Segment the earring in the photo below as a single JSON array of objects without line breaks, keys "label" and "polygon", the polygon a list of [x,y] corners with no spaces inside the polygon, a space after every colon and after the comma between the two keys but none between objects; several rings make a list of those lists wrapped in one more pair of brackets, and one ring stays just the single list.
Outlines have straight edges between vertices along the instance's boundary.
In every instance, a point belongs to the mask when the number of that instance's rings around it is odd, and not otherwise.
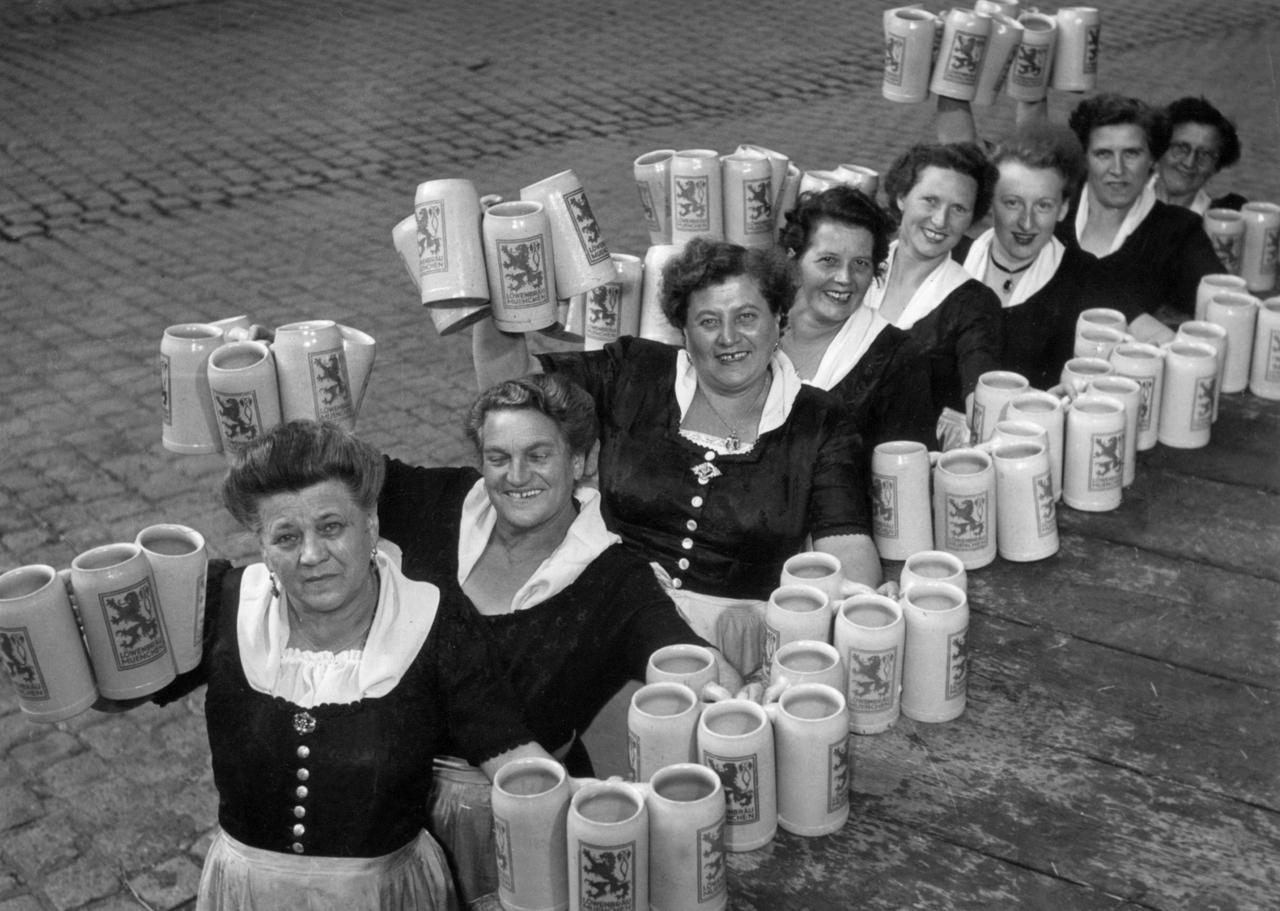
[{"label": "earring", "polygon": [[279,598],[280,593],[274,573],[269,571],[269,578],[271,591],[273,598]]},{"label": "earring", "polygon": [[376,563],[377,553],[378,553],[376,545],[371,548],[370,561]]}]

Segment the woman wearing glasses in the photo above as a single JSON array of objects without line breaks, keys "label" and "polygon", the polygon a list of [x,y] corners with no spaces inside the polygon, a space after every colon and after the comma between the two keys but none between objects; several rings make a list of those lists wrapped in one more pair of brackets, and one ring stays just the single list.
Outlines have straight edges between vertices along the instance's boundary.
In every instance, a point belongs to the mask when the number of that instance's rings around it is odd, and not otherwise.
[{"label": "woman wearing glasses", "polygon": [[1186,208],[1201,216],[1210,208],[1227,208],[1239,210],[1246,199],[1238,194],[1230,193],[1218,198],[1212,198],[1205,186],[1217,173],[1235,164],[1240,159],[1241,147],[1235,125],[1203,97],[1185,97],[1172,102],[1167,109],[1171,127],[1171,138],[1168,149],[1157,163],[1153,187],[1158,200]]}]

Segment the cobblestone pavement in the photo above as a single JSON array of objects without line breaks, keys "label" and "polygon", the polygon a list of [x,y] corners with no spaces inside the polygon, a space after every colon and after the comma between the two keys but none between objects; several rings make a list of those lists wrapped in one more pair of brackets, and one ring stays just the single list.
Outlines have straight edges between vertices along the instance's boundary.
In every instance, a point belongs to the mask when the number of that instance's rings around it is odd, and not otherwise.
[{"label": "cobblestone pavement", "polygon": [[[726,0],[532,4],[507,0],[462,4],[383,0],[8,0],[0,9],[0,323],[8,345],[0,412],[0,570],[35,561],[62,567],[88,546],[127,539],[152,521],[179,521],[203,530],[216,554],[244,560],[252,549],[214,499],[222,457],[178,457],[160,447],[156,355],[164,326],[243,313],[269,325],[324,316],[365,329],[379,340],[378,362],[359,424],[363,435],[395,455],[434,465],[469,459],[457,416],[474,390],[467,340],[436,337],[390,244],[390,228],[409,212],[419,180],[464,175],[485,191],[513,197],[524,184],[571,166],[582,177],[612,250],[641,254],[647,243],[630,174],[630,160],[653,147],[731,147],[749,141],[785,150],[807,169],[854,161],[882,169],[907,143],[930,133],[930,108],[893,105],[879,98],[879,5],[798,0],[782,12]],[[54,727],[26,722],[8,682],[0,683],[0,911],[188,907],[216,810],[199,698],[113,717],[91,712]],[[1246,159],[1217,182],[1253,198],[1280,199],[1280,118],[1273,0],[1244,0],[1211,8],[1185,0],[1142,0],[1105,6],[1101,74],[1105,86],[1157,101],[1202,91],[1240,120]],[[1008,105],[979,112],[983,131],[994,134],[1011,122]],[[1053,99],[1059,117],[1073,99]]]}]

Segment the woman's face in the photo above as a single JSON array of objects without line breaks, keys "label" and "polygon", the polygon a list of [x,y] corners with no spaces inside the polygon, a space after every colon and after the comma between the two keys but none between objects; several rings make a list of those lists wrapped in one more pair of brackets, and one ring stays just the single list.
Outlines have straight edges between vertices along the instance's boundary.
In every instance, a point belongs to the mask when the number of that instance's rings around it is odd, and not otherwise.
[{"label": "woman's face", "polygon": [[1218,130],[1212,126],[1191,122],[1180,124],[1173,129],[1170,145],[1157,166],[1161,179],[1169,194],[1174,196],[1195,195],[1216,172],[1221,151],[1221,141]]},{"label": "woman's face", "polygon": [[954,170],[930,165],[924,168],[912,188],[896,200],[902,216],[898,234],[900,248],[905,247],[922,260],[935,260],[947,255],[971,225],[978,188],[977,181]]},{"label": "woman's face", "polygon": [[1092,199],[1107,208],[1128,210],[1141,194],[1151,173],[1153,161],[1145,131],[1137,124],[1118,124],[1095,128],[1090,134],[1087,152],[1088,182]]},{"label": "woman's face", "polygon": [[356,608],[358,600],[369,584],[371,573],[371,555],[377,540],[378,526],[376,514],[367,513],[356,502],[345,484],[337,480],[328,480],[295,492],[289,491],[266,496],[258,503],[262,559],[279,581],[291,604],[301,611],[333,613]]},{"label": "woman's face", "polygon": [[874,236],[865,228],[823,218],[813,227],[807,248],[799,257],[800,286],[793,309],[793,314],[804,311],[826,323],[843,323],[858,306],[874,277]]},{"label": "woman's face", "polygon": [[719,394],[732,395],[747,392],[763,381],[779,337],[779,317],[772,313],[754,278],[740,275],[690,294],[684,329],[686,346],[700,382]]},{"label": "woman's face", "polygon": [[482,473],[486,492],[496,511],[498,523],[508,530],[532,531],[572,515],[574,511],[572,498],[575,484],[583,475],[586,457],[571,453],[568,441],[555,421],[536,409],[493,409],[485,415],[481,438]]},{"label": "woman's face", "polygon": [[993,217],[995,237],[999,254],[1005,265],[1012,265],[1033,259],[1052,238],[1055,226],[1066,214],[1069,205],[1065,195],[1065,179],[1057,170],[1050,168],[1032,168],[1015,161],[1005,161],[999,167],[999,176],[994,191]]}]

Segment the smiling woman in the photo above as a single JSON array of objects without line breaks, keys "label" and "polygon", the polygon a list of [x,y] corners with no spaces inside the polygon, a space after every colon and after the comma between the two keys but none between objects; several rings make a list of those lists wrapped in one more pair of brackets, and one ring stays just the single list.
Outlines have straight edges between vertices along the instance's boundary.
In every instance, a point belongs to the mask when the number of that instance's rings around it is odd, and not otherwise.
[{"label": "smiling woman", "polygon": [[694,238],[671,260],[663,274],[663,311],[684,336],[683,349],[627,336],[597,352],[564,352],[531,359],[523,337],[499,333],[489,320],[476,325],[473,336],[476,369],[482,382],[538,369],[570,378],[589,393],[601,425],[599,475],[604,518],[611,531],[649,560],[691,628],[721,649],[729,661],[745,675],[759,669],[763,652],[763,605],[780,576],[782,563],[807,545],[839,556],[848,581],[878,585],[880,565],[871,540],[865,454],[835,398],[802,382],[788,358],[777,349],[779,334],[795,291],[788,265],[780,252]]},{"label": "smiling woman", "polygon": [[[379,512],[382,534],[401,549],[403,570],[408,578],[425,580],[470,604],[506,675],[514,684],[527,723],[541,744],[562,759],[572,775],[590,776],[593,767],[579,736],[626,681],[642,679],[651,652],[669,644],[706,644],[679,616],[648,565],[605,527],[598,491],[578,484],[598,433],[594,403],[584,391],[558,375],[535,375],[498,383],[481,394],[468,412],[465,427],[480,459],[480,468],[417,468],[388,458]],[[487,778],[453,756],[436,760],[431,803],[432,832],[444,844],[464,899],[469,903],[495,891],[498,884]],[[736,674],[718,657],[722,684],[737,689]]]}]

